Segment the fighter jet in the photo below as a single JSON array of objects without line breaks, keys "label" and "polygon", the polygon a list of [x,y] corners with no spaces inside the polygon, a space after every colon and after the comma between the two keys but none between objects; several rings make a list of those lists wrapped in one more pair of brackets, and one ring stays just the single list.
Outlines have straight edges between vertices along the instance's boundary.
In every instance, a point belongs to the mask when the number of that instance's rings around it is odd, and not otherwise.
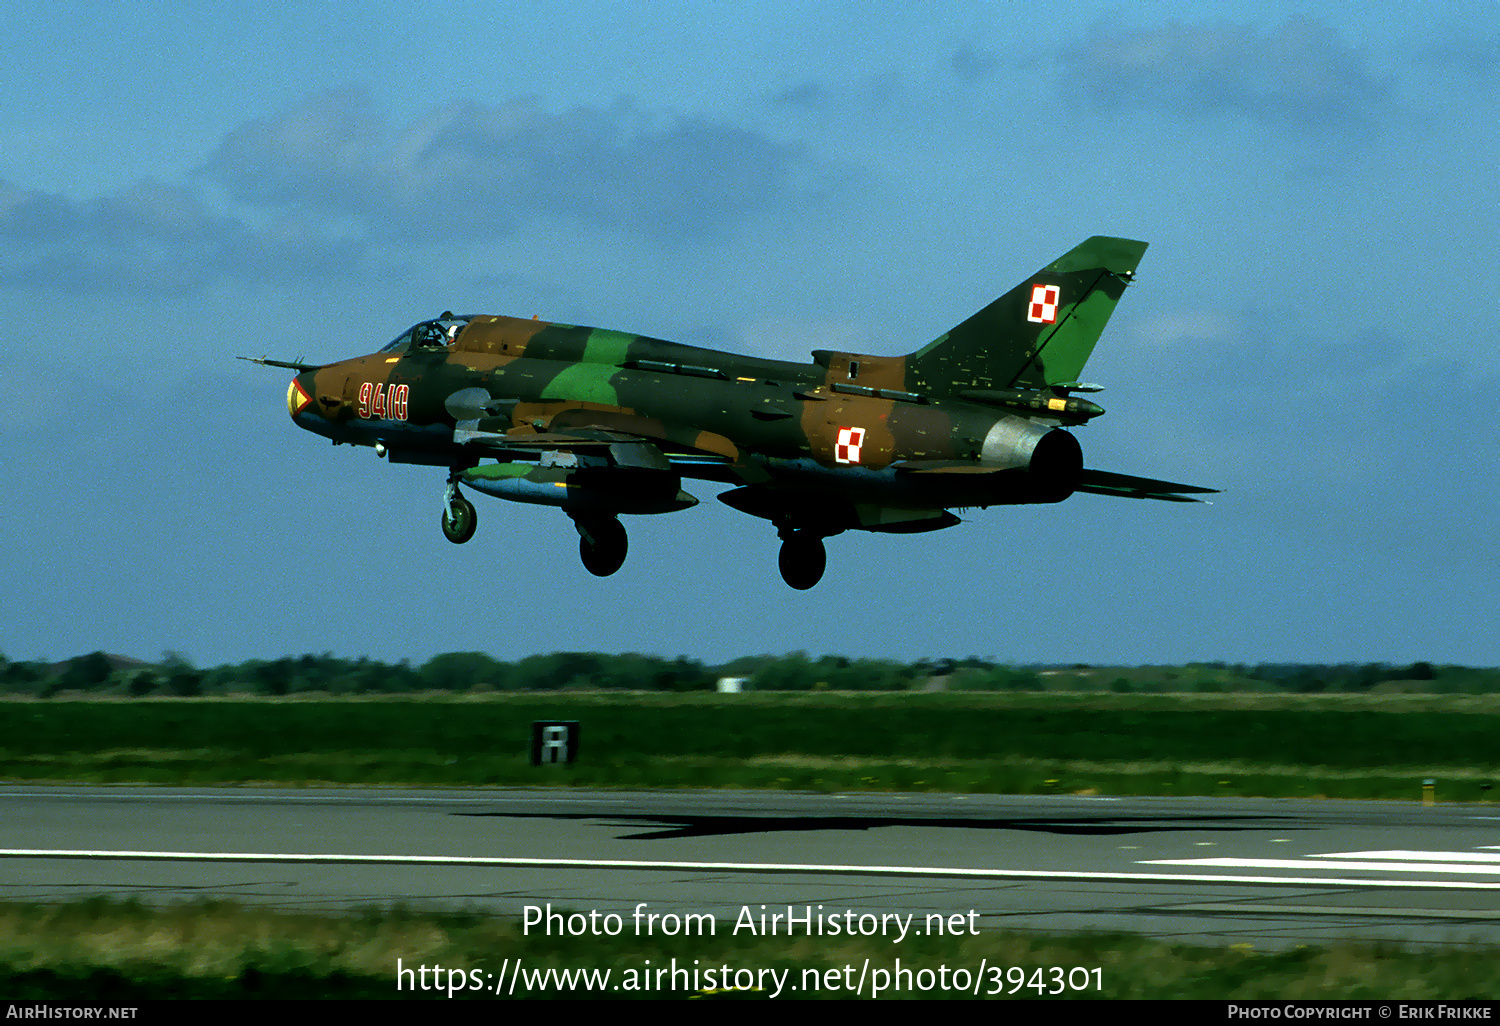
[{"label": "fighter jet", "polygon": [[450,542],[465,543],[475,534],[478,514],[461,489],[562,509],[578,529],[583,566],[598,577],[614,574],[627,558],[627,536],[618,516],[675,512],[698,503],[683,487],[683,477],[732,486],[717,497],[733,508],[771,522],[782,541],[778,567],[788,586],[805,591],[822,579],[826,563],[824,539],[851,530],[915,534],[959,525],[954,509],[1063,501],[1075,492],[1186,502],[1213,489],[1086,469],[1074,429],[1106,412],[1087,396],[1102,389],[1079,379],[1093,348],[1148,246],[1142,241],[1096,236],[1073,248],[961,323],[907,356],[881,356],[815,349],[806,364],[725,353],[618,331],[504,316],[451,314],[417,323],[374,354],[322,365],[263,358],[253,362],[298,371],[287,390],[287,407],[295,424],[338,443],[368,446],[390,462],[444,467],[448,473],[440,525]]}]

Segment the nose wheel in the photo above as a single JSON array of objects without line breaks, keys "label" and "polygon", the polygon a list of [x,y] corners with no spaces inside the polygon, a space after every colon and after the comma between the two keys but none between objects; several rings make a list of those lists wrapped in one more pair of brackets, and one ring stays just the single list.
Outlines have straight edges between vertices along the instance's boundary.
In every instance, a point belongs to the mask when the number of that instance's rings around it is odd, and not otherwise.
[{"label": "nose wheel", "polygon": [[461,544],[473,537],[477,528],[477,512],[474,506],[458,492],[456,482],[450,482],[445,499],[445,505],[442,518],[442,528],[444,536],[453,544]]},{"label": "nose wheel", "polygon": [[826,566],[826,551],[821,537],[806,531],[793,531],[784,536],[779,555],[779,568],[784,581],[795,590],[808,590],[815,586],[823,576]]},{"label": "nose wheel", "polygon": [[596,577],[607,577],[618,571],[624,563],[628,549],[628,538],[626,530],[616,517],[586,520],[574,519],[574,524],[580,536],[580,557],[585,568]]}]

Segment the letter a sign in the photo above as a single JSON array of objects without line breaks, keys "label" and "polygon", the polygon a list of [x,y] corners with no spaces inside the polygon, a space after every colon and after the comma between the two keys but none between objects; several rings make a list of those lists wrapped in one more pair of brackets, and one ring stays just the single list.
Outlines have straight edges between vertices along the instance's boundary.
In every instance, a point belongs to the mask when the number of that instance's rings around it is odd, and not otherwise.
[{"label": "letter a sign", "polygon": [[531,763],[535,766],[547,764],[571,764],[576,760],[579,736],[579,721],[533,721],[532,732]]}]

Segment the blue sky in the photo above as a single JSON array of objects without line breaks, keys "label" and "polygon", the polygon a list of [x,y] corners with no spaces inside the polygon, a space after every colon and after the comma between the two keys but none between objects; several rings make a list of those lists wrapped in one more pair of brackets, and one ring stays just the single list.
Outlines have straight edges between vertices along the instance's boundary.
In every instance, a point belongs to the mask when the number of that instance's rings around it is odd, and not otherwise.
[{"label": "blue sky", "polygon": [[[1022,662],[1410,661],[1495,665],[1497,297],[1488,272],[1500,222],[1494,188],[1500,41],[1487,5],[1430,3],[1394,11],[1351,3],[1178,5],[537,3],[282,5],[274,12],[64,2],[15,12],[1,29],[0,312],[12,326],[0,348],[4,608],[0,651],[12,658],[61,658],[98,648],[151,659],[169,648],[203,664],[314,651],[420,661],[437,652],[478,648],[503,658],[571,648],[707,658],[799,650],[901,658],[975,654]],[[632,557],[617,576],[597,581],[578,565],[574,529],[560,512],[479,497],[479,536],[455,548],[438,532],[442,471],[383,464],[367,450],[334,449],[286,420],[283,374],[233,361],[239,353],[327,361],[366,352],[442,308],[579,322],[792,360],[818,347],[891,354],[915,349],[1091,234],[1145,238],[1152,248],[1087,370],[1110,414],[1078,432],[1089,466],[1223,488],[1211,507],[1078,496],[1057,507],[993,508],[933,536],[831,538],[829,575],[811,593],[792,593],[776,575],[774,531],[711,500],[680,515],[629,519]]]}]

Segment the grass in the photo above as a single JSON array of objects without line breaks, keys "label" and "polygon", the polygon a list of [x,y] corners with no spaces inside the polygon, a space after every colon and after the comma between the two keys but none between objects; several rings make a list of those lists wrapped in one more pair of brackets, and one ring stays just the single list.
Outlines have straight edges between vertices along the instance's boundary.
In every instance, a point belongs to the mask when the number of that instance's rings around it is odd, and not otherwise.
[{"label": "grass", "polygon": [[[1441,800],[1482,800],[1499,769],[1491,740],[1500,726],[1500,700],[1492,696],[1098,695],[864,694],[796,693],[771,695],[498,695],[457,697],[0,701],[0,776],[13,780],[227,784],[579,785],[625,787],[759,787],[792,789],[1420,798],[1422,778],[1436,777]],[[898,948],[881,938],[647,937],[528,937],[515,920],[473,915],[430,916],[389,909],[348,916],[289,914],[217,902],[152,909],[137,903],[95,899],[61,906],[0,904],[0,992],[12,1000],[128,1001],[167,998],[448,998],[443,991],[396,989],[396,965],[441,966],[466,983],[501,976],[520,960],[529,970],[609,969],[616,974],[677,964],[791,972],[792,980],[851,981],[844,967],[907,968],[919,997],[963,996],[933,985],[939,968],[987,969],[980,991],[1035,998],[1036,969],[1099,969],[1100,988],[1068,993],[1070,997],[1192,999],[1500,999],[1500,953],[1491,948],[1425,952],[1349,943],[1281,951],[1183,946],[1127,935],[1056,937],[990,932],[974,937],[911,937]],[[582,722],[581,761],[572,767],[531,768],[526,751],[533,719],[570,719]],[[680,998],[763,998],[768,992],[703,986],[670,992]],[[552,985],[526,996],[629,997],[631,991],[592,992]]]},{"label": "grass", "polygon": [[[176,699],[0,702],[0,776],[9,780],[177,784],[391,784],[453,786],[723,787],[810,790],[921,790],[987,793],[1059,793],[1419,799],[1423,779],[1435,777],[1443,801],[1485,801],[1500,770],[1492,740],[1500,726],[1500,699],[1493,696],[1062,695],[781,693],[737,696],[561,693],[548,695],[350,699]],[[581,722],[580,761],[569,767],[529,766],[530,723],[539,718]]]},{"label": "grass", "polygon": [[[896,962],[909,971],[907,997],[970,997],[977,977],[981,996],[1027,998],[1058,985],[1049,968],[1084,969],[1058,996],[1118,999],[1500,999],[1500,953],[1490,948],[1425,952],[1350,943],[1262,953],[1245,944],[1225,947],[1188,946],[1117,934],[1054,937],[998,932],[942,937],[910,937],[898,944],[882,937],[735,937],[724,920],[713,937],[636,937],[628,926],[620,937],[526,935],[516,920],[474,915],[421,915],[394,909],[341,916],[284,913],[213,901],[155,909],[131,901],[91,900],[63,905],[0,904],[0,991],[10,1000],[128,1001],[150,999],[335,998],[449,1000],[445,986],[423,989],[421,983],[464,983],[453,999],[480,997],[468,984],[507,978],[518,960],[528,970],[611,970],[605,991],[552,984],[518,989],[515,997],[771,997],[772,969],[791,987],[781,997],[846,997],[868,959],[867,984],[896,982]],[[650,981],[641,971],[671,966],[699,969],[700,977],[678,976],[678,987],[630,990],[630,982]],[[722,965],[748,983],[747,969],[768,985],[765,990],[710,987],[705,971]],[[409,977],[406,989],[397,991],[398,958],[403,968],[440,966],[443,972]],[[957,970],[968,971],[969,992],[939,985]]]}]

